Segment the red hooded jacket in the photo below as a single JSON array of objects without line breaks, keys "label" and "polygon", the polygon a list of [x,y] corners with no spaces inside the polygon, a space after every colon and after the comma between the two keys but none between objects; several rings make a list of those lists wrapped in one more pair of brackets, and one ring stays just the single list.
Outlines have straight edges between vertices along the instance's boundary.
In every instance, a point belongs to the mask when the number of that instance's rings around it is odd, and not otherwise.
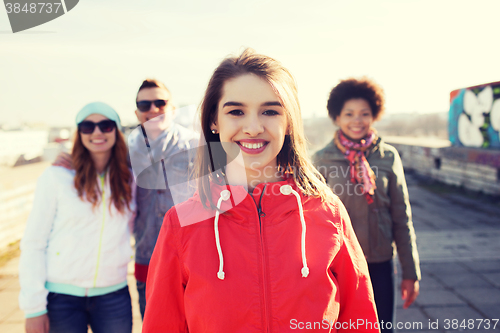
[{"label": "red hooded jacket", "polygon": [[366,262],[344,207],[338,198],[329,202],[323,202],[318,198],[301,195],[293,180],[259,184],[250,196],[242,186],[219,186],[212,184],[213,197],[223,213],[218,214],[203,207],[198,194],[167,212],[150,264],[147,282],[147,304],[142,332],[159,333],[163,332],[220,333],[251,332],[290,332],[305,330],[312,332],[378,332],[377,316]]}]

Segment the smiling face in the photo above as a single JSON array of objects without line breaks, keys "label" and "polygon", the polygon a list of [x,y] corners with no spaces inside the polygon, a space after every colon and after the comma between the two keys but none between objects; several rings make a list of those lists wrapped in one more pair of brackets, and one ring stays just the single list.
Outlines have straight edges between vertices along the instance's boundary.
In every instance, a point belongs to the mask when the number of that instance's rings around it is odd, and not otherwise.
[{"label": "smiling face", "polygon": [[339,116],[336,117],[335,122],[346,136],[354,141],[358,141],[366,137],[374,121],[371,108],[368,102],[364,99],[350,99],[345,102]]},{"label": "smiling face", "polygon": [[[172,103],[170,93],[166,90],[162,88],[156,87],[151,88],[145,88],[139,91],[137,97],[137,101],[147,101],[164,100],[168,101],[165,107],[156,107],[154,103],[151,103],[151,107],[148,111],[144,112],[137,110],[135,112],[138,119],[141,124],[148,122],[152,123],[154,122],[158,122],[158,127],[162,130],[166,129],[169,127],[175,113],[175,108]],[[156,119],[154,118],[165,115]]]},{"label": "smiling face", "polygon": [[[116,126],[110,133],[105,133],[101,132],[100,128],[96,124],[94,131],[90,134],[86,134],[80,133],[82,143],[84,147],[88,149],[91,155],[96,154],[110,154],[111,150],[114,145],[116,141]],[[91,114],[84,120],[93,122],[98,123],[103,120],[109,120],[105,116],[98,114]]]},{"label": "smiling face", "polygon": [[[247,176],[256,173],[264,178],[258,177],[257,181],[275,181],[278,154],[282,149],[287,129],[287,120],[285,111],[278,97],[269,83],[263,79],[253,74],[245,74],[225,82],[222,92],[222,96],[218,104],[216,120],[210,128],[219,132],[221,144],[228,156],[228,161],[234,159],[241,150],[244,167],[247,171]],[[273,170],[266,170],[267,166]]]}]

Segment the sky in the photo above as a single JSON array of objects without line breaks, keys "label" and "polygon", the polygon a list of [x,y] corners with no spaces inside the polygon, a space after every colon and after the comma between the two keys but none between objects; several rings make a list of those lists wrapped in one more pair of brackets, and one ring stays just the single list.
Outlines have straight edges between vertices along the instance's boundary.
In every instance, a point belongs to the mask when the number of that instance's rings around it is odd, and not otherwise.
[{"label": "sky", "polygon": [[329,92],[341,79],[366,75],[379,83],[386,90],[386,113],[427,113],[448,111],[451,90],[500,80],[500,50],[498,17],[500,0],[459,1],[433,0],[340,1],[336,0],[283,1],[155,0],[142,1],[120,0],[81,0],[73,10],[55,20],[19,33],[12,33],[5,9],[0,8],[0,124],[43,123],[50,125],[73,125],[76,113],[86,104],[93,101],[103,101],[116,108],[124,123],[135,123],[135,95],[142,80],[151,77],[164,82],[171,91],[177,105],[199,105],[210,76],[219,63],[228,55],[235,55],[248,47],[279,60],[291,71],[297,81],[303,118],[327,116],[326,103]]}]

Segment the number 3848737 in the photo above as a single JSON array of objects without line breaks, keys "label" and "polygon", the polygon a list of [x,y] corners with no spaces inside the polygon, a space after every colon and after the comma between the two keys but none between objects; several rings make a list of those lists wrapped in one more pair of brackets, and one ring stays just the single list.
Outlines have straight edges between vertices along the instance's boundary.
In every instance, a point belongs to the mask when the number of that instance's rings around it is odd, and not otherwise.
[{"label": "number 3848737", "polygon": [[461,320],[455,319],[444,319],[444,329],[449,330],[449,329],[454,330],[467,330],[484,329],[488,330],[490,329],[495,330],[496,327],[500,319],[465,319]]},{"label": "number 3848737", "polygon": [[34,2],[30,3],[24,3],[24,5],[17,3],[4,3],[8,14],[14,13],[18,14],[19,13],[33,14],[37,13],[41,14],[42,13],[58,13],[61,6],[61,2],[57,3],[37,3]]}]

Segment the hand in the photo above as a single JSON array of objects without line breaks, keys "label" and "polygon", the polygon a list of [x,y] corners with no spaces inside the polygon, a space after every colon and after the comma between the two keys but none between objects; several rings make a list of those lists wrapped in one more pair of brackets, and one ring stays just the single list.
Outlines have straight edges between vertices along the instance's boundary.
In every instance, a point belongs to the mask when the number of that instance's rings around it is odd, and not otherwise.
[{"label": "hand", "polygon": [[401,296],[404,301],[403,309],[407,309],[415,300],[419,294],[419,282],[417,279],[416,281],[409,279],[403,279],[401,283]]},{"label": "hand", "polygon": [[47,314],[45,314],[40,316],[29,318],[26,319],[26,333],[48,333],[49,331],[49,319]]},{"label": "hand", "polygon": [[70,154],[64,152],[60,152],[62,153],[59,153],[52,165],[55,166],[60,166],[65,168],[69,170],[72,170],[73,168],[72,158]]}]

